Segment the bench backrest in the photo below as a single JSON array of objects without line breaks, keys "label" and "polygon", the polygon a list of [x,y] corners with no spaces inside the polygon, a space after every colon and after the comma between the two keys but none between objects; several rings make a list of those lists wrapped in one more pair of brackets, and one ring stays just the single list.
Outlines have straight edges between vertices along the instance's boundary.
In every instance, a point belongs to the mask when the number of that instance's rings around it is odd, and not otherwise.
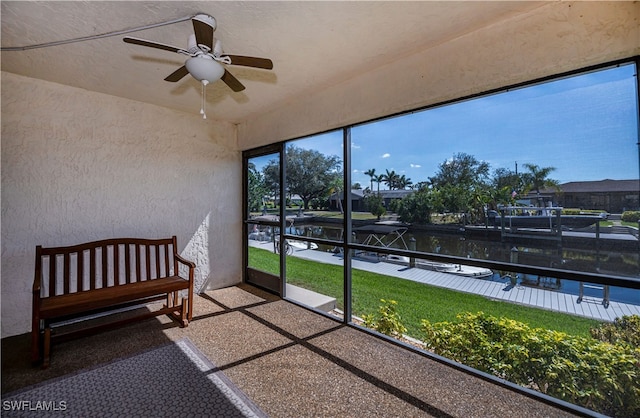
[{"label": "bench backrest", "polygon": [[40,297],[45,297],[91,290],[105,287],[120,286],[140,281],[152,280],[157,278],[179,275],[177,263],[174,257],[176,250],[176,236],[165,239],[142,239],[128,238],[103,240],[71,246],[45,248],[40,246],[36,246],[36,263],[34,289],[40,288]]}]

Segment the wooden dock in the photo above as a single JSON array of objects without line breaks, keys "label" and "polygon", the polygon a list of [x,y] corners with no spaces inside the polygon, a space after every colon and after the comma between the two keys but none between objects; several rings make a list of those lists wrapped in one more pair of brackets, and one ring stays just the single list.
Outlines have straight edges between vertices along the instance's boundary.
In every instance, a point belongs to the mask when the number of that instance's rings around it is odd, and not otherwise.
[{"label": "wooden dock", "polygon": [[[479,279],[400,265],[381,261],[367,261],[354,258],[351,263],[353,268],[418,282],[464,292],[482,295],[490,299],[514,303],[605,321],[612,321],[616,318],[625,315],[640,315],[640,300],[635,304],[622,303],[612,300],[606,309],[601,299],[586,297],[580,303],[576,302],[579,296],[558,291],[519,285],[506,284],[485,279]],[[317,262],[343,266],[343,255],[312,250],[295,250],[292,255]],[[273,244],[269,242],[260,242],[249,240],[250,245],[261,249],[273,250]]]}]

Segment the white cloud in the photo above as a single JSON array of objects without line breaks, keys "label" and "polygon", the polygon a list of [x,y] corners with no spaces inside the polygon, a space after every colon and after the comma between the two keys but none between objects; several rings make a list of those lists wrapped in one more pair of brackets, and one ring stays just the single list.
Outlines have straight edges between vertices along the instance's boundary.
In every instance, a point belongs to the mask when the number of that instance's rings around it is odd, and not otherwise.
[{"label": "white cloud", "polygon": [[410,164],[410,167],[413,168],[421,168],[421,165],[417,164]]},{"label": "white cloud", "polygon": [[359,149],[362,147],[358,145],[353,142],[352,141],[351,146],[354,149]]},{"label": "white cloud", "polygon": [[354,169],[353,172],[353,173],[357,173],[360,171],[358,169]]},{"label": "white cloud", "polygon": [[386,153],[382,155],[381,158],[389,158],[391,155],[388,153]]}]

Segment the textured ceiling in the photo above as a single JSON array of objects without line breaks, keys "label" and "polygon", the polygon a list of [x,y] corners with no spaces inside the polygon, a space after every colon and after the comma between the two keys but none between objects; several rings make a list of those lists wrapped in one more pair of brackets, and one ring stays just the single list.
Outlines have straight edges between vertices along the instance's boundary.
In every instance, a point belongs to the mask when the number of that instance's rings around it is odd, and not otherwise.
[{"label": "textured ceiling", "polygon": [[[226,53],[270,58],[274,63],[274,71],[231,66],[227,69],[246,86],[246,90],[235,93],[220,81],[207,87],[207,117],[238,123],[301,97],[311,95],[328,87],[414,53],[541,6],[539,2],[350,2],[250,2],[238,1],[178,2],[172,1],[150,2],[24,2],[1,1],[1,47],[22,46],[89,36],[177,19],[201,12],[214,16],[219,24],[214,36],[221,40]],[[162,80],[184,63],[183,55],[124,43],[120,36],[25,51],[2,51],[1,67],[4,71],[184,111],[199,113],[201,84],[187,76],[176,84]],[[127,35],[186,48],[187,38],[193,30],[190,20],[147,30]]]}]

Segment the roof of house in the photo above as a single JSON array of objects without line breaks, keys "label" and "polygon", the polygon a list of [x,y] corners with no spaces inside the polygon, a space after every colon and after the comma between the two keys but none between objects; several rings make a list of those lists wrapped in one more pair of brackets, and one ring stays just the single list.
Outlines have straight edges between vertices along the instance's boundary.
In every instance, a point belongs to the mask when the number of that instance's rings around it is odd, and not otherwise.
[{"label": "roof of house", "polygon": [[[606,180],[594,181],[588,181],[570,182],[562,184],[559,186],[562,192],[567,193],[600,193],[623,192],[630,192],[635,193],[640,192],[640,179],[624,180],[618,180],[604,179]],[[554,189],[545,189],[540,191],[543,193],[553,193]]]}]

